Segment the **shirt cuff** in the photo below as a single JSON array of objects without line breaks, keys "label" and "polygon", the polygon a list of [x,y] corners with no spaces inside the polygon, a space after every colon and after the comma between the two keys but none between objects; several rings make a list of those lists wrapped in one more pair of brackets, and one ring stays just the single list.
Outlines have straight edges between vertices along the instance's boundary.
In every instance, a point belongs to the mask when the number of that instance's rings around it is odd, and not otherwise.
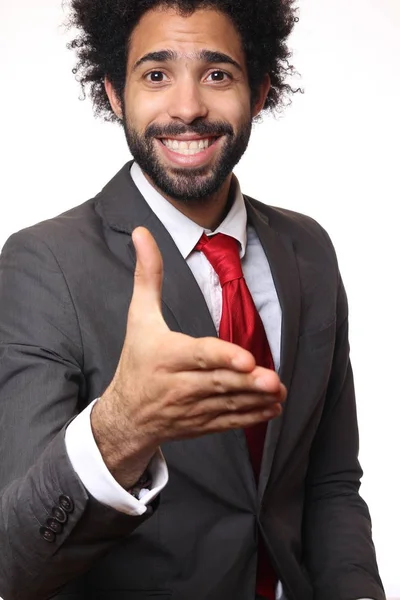
[{"label": "shirt cuff", "polygon": [[91,426],[91,412],[97,398],[77,416],[67,427],[65,438],[66,449],[73,468],[90,494],[98,501],[128,515],[139,516],[146,512],[148,504],[158,495],[168,482],[168,469],[160,448],[153,456],[147,468],[152,482],[151,489],[141,490],[138,500],[122,487],[118,483],[111,474],[104,461],[94,438]]}]

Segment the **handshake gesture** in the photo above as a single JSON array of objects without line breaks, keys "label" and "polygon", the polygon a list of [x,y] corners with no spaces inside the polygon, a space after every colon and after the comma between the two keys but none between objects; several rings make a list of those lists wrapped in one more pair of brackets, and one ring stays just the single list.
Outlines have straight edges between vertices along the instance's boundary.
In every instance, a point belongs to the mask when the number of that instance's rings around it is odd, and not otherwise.
[{"label": "handshake gesture", "polygon": [[230,429],[249,427],[263,421],[268,421],[281,414],[282,404],[286,397],[286,390],[275,372],[256,365],[254,358],[249,352],[234,344],[215,338],[195,338],[171,331],[163,319],[161,308],[161,293],[163,273],[162,257],[154,239],[146,229],[137,227],[132,236],[137,256],[133,294],[128,315],[126,335],[117,370],[111,383],[92,411],[92,429],[104,461],[116,480],[125,488],[131,487],[144,471],[160,444],[170,440],[193,438]]}]

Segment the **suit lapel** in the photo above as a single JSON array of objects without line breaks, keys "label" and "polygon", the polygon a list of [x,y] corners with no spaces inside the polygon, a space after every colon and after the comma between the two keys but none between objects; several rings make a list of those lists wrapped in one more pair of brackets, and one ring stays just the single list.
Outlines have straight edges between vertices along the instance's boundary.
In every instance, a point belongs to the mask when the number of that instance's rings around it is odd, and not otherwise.
[{"label": "suit lapel", "polygon": [[[131,236],[132,231],[139,226],[144,226],[149,230],[155,239],[162,255],[164,264],[164,272],[162,298],[165,318],[170,328],[176,330],[181,331],[193,337],[216,336],[216,331],[204,298],[190,270],[167,230],[150,208],[136,187],[130,175],[131,162],[127,164],[104,189],[98,197],[96,207],[97,211],[113,230],[112,245],[126,264],[127,259],[130,268],[134,271],[136,258]],[[127,235],[117,237],[116,242],[115,232]]]},{"label": "suit lapel", "polygon": [[[298,270],[292,241],[284,235],[279,234],[271,227],[267,216],[255,207],[250,199],[245,198],[249,222],[254,226],[270,265],[272,274],[282,311],[281,356],[279,376],[289,390],[295,361],[299,331],[300,313],[300,287]],[[264,448],[258,493],[261,500],[269,479],[280,435],[285,422],[286,406],[290,400],[290,393],[286,402],[283,407],[283,414],[278,418],[273,420],[269,423]]]},{"label": "suit lapel", "polygon": [[[182,332],[193,337],[216,337],[217,333],[202,293],[189,267],[177,248],[172,238],[159,219],[152,211],[134,184],[130,174],[129,162],[103,190],[96,199],[96,211],[111,229],[109,244],[128,268],[134,270],[136,259],[131,233],[137,226],[144,226],[151,232],[156,241],[164,260],[164,272],[162,296],[163,314],[170,329]],[[166,449],[166,455],[170,456],[171,452],[182,453],[180,447],[190,443],[188,450],[194,461],[204,462],[205,457],[213,457],[213,462],[218,461],[220,470],[228,475],[227,480],[236,481],[236,488],[232,487],[232,493],[238,493],[237,484],[247,491],[247,497],[255,501],[255,483],[249,460],[245,436],[242,430],[236,430],[213,436],[206,436],[190,442],[177,442]],[[213,464],[209,464],[207,468],[213,470]],[[225,448],[225,453],[221,453],[221,447]]]},{"label": "suit lapel", "polygon": [[[179,331],[196,338],[209,336],[216,337],[217,333],[206,303],[199,287],[190,269],[167,231],[153,212],[144,224],[156,241],[164,260],[164,270],[162,298],[164,318],[171,329]],[[134,247],[130,239],[129,245],[134,263],[136,262]]]}]

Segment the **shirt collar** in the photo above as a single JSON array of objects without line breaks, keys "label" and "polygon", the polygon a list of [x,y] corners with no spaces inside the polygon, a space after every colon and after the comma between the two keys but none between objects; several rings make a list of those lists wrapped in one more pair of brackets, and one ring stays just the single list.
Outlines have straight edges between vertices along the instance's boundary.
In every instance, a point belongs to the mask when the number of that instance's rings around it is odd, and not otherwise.
[{"label": "shirt collar", "polygon": [[136,186],[152,210],[160,220],[171,236],[182,256],[186,260],[199,240],[203,233],[209,234],[223,233],[236,239],[240,245],[240,256],[242,259],[246,251],[247,237],[247,214],[243,196],[237,178],[233,175],[234,197],[232,205],[227,215],[217,229],[213,231],[202,228],[182,213],[163,197],[150,183],[143,173],[138,164],[134,162],[131,168],[131,176]]}]

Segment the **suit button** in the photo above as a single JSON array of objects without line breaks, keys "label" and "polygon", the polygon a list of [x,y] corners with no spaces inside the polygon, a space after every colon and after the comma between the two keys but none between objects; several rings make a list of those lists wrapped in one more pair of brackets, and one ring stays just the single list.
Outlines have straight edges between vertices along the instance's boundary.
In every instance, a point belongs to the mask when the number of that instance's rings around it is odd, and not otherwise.
[{"label": "suit button", "polygon": [[63,529],[63,526],[57,519],[53,518],[48,518],[46,522],[47,528],[49,528],[53,533],[57,534],[61,533]]},{"label": "suit button", "polygon": [[68,516],[66,512],[60,507],[53,507],[52,511],[52,515],[56,520],[62,524],[66,523],[68,519]]},{"label": "suit button", "polygon": [[72,513],[74,509],[74,504],[72,500],[69,496],[65,495],[61,495],[59,498],[59,504],[62,509],[67,513]]},{"label": "suit button", "polygon": [[51,543],[55,541],[56,537],[55,533],[48,528],[46,527],[41,527],[39,531],[43,539],[48,542]]}]

